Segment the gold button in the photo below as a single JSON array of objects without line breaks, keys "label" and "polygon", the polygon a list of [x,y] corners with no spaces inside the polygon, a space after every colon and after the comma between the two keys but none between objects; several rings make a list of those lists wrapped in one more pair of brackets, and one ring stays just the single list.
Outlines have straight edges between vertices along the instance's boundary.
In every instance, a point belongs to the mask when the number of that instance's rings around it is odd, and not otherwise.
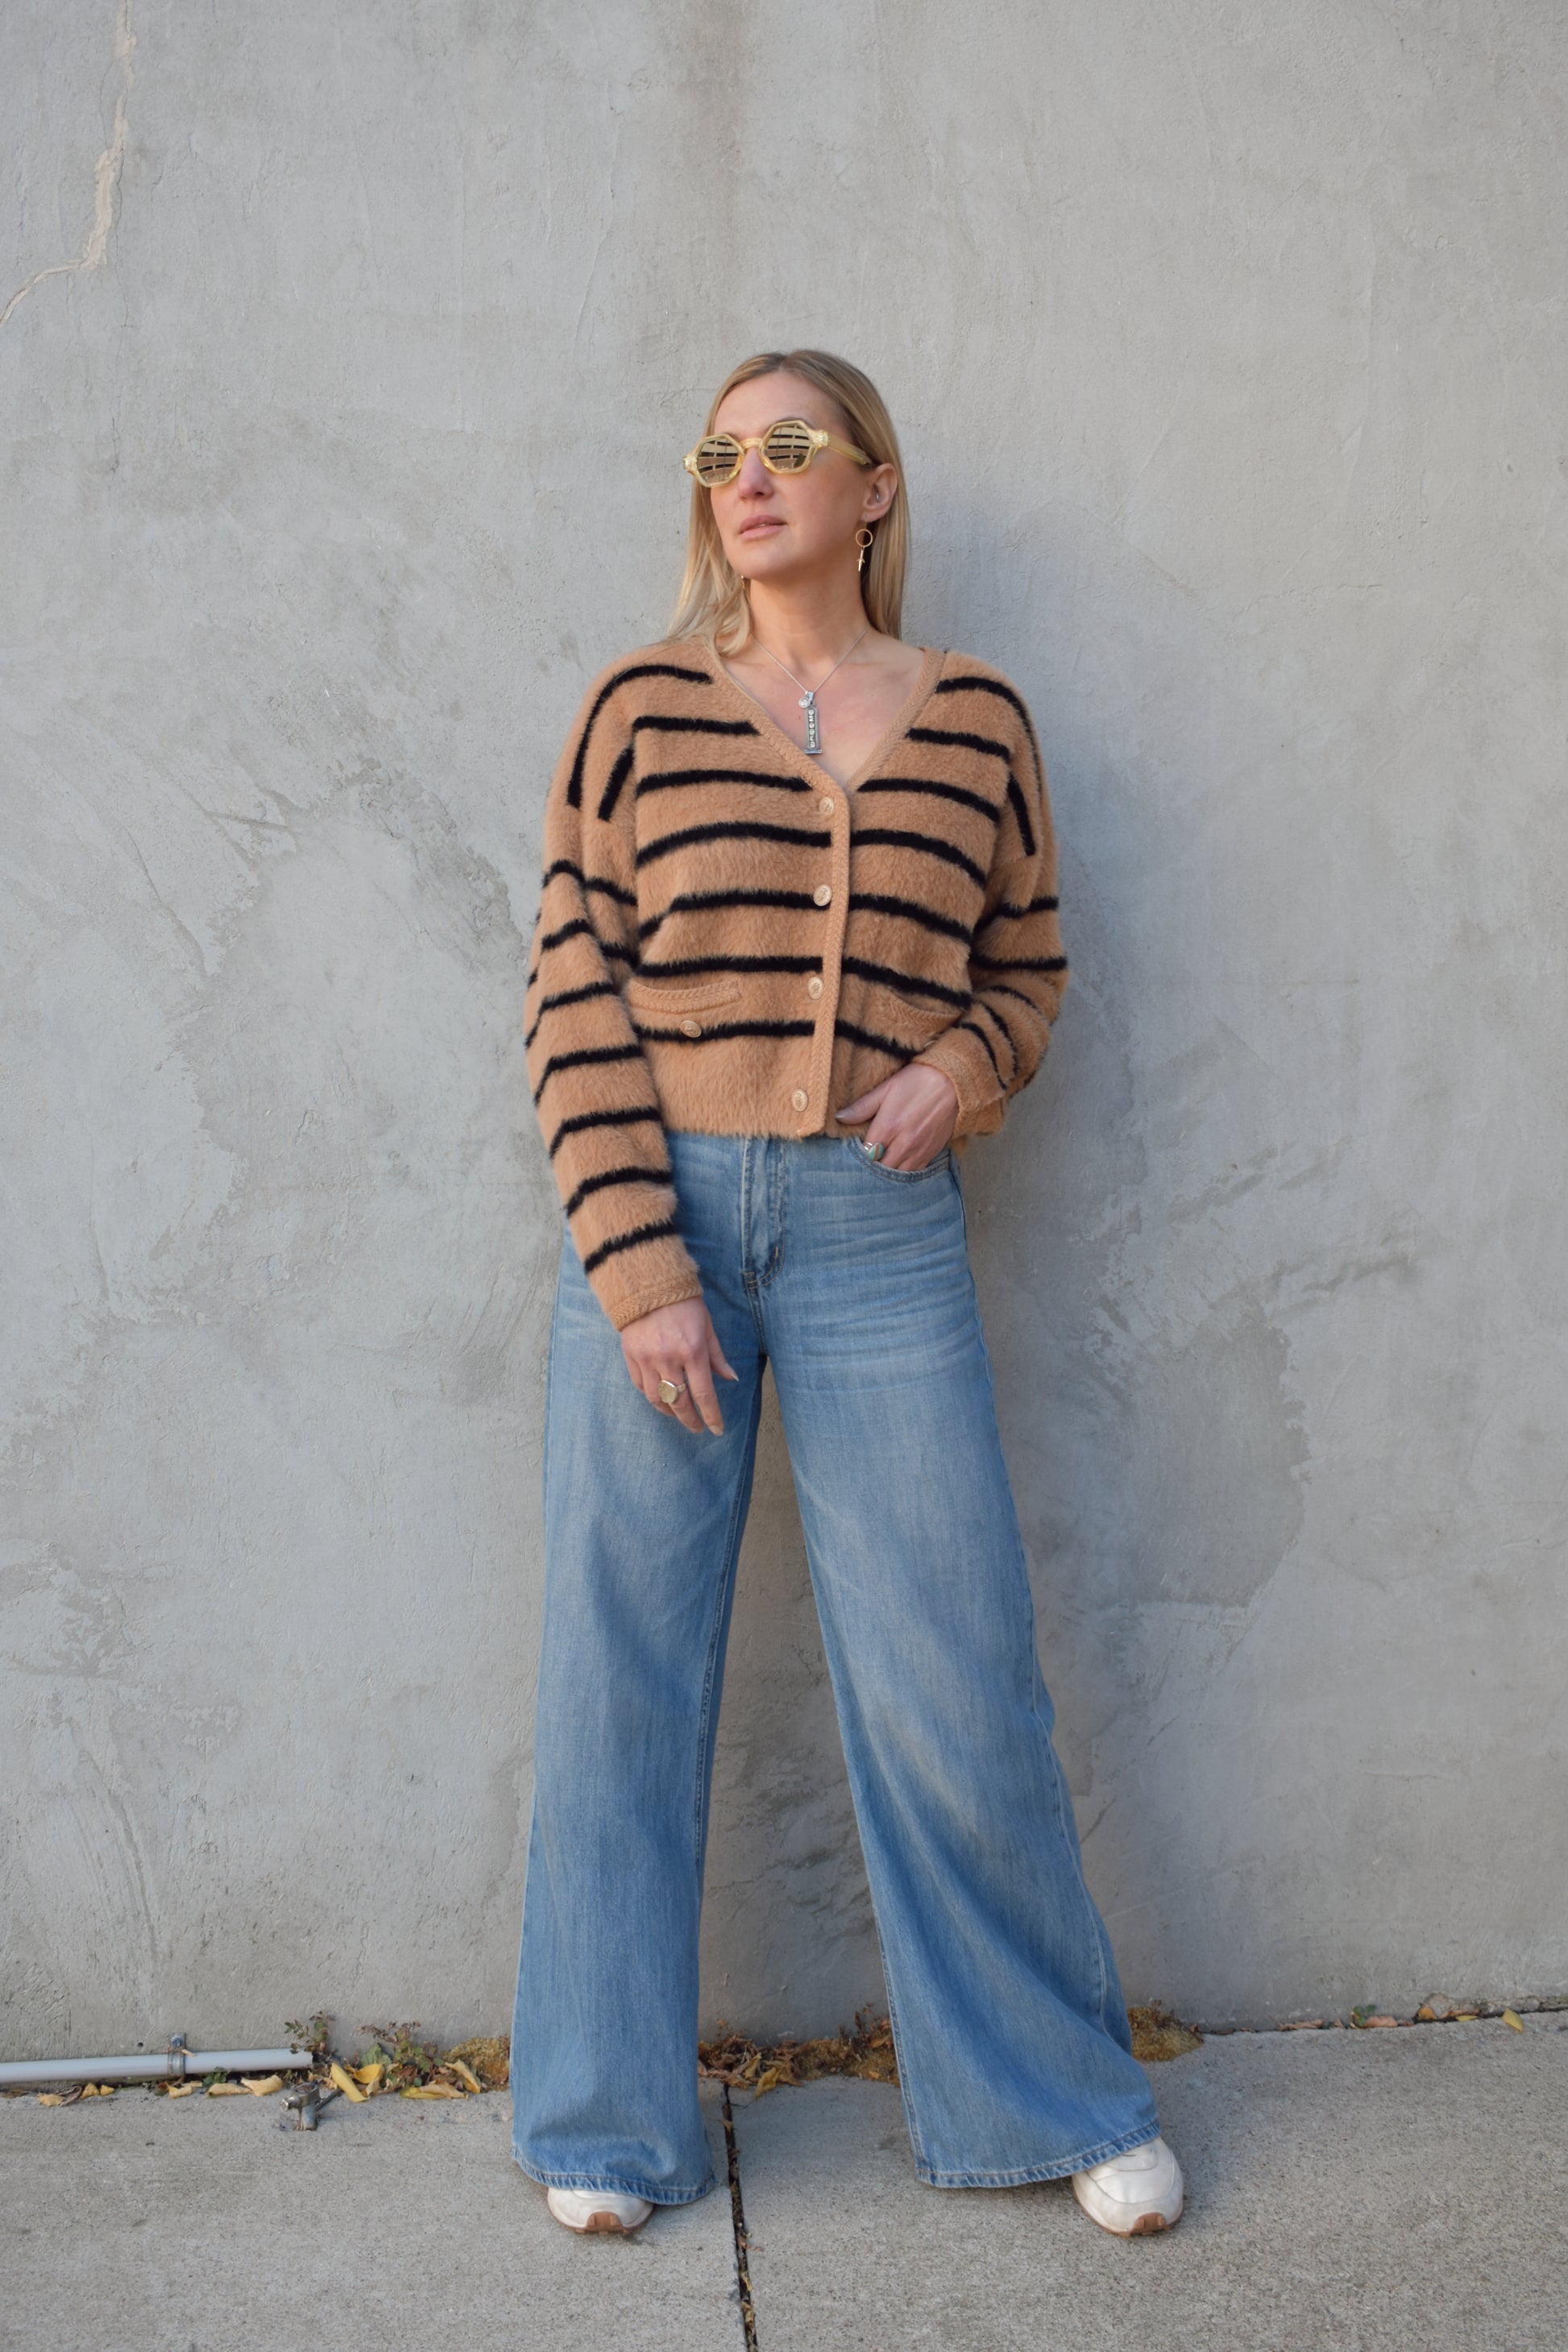
[{"label": "gold button", "polygon": [[806,993],[813,999],[820,998],[824,989],[824,982],[820,975],[813,975],[806,982]]},{"label": "gold button", "polygon": [[836,804],[830,797],[823,797],[819,803],[821,813],[827,815],[834,814]]},{"label": "gold button", "polygon": [[813,894],[815,903],[819,907],[826,907],[830,903],[832,896],[831,887],[826,883],[817,885]]},{"label": "gold button", "polygon": [[791,1099],[793,1108],[798,1112],[806,1109],[808,1102],[808,1096],[805,1090],[798,1088],[793,1093]]},{"label": "gold button", "polygon": [[702,1034],[702,1024],[693,1018],[686,1017],[679,1022],[679,1026],[682,1034],[689,1038],[697,1038]]}]

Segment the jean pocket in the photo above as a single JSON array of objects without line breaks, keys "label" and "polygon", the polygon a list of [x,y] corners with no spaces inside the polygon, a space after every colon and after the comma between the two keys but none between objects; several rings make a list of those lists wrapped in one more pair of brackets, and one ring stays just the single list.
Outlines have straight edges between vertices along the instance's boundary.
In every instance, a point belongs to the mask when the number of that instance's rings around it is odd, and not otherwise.
[{"label": "jean pocket", "polygon": [[952,1159],[951,1147],[945,1146],[922,1168],[912,1170],[891,1169],[882,1161],[872,1159],[865,1142],[858,1137],[845,1138],[845,1147],[866,1170],[884,1181],[896,1184],[918,1183],[942,1174],[949,1166]]}]

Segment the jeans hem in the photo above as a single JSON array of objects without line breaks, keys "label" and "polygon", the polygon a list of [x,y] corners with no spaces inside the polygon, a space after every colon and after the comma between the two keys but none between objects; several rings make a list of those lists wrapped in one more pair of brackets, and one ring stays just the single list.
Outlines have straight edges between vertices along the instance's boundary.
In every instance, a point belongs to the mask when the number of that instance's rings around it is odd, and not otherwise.
[{"label": "jeans hem", "polygon": [[546,2171],[530,2165],[512,2148],[513,2160],[529,2179],[542,2186],[641,2198],[656,2205],[685,2205],[697,2201],[716,2186],[716,2177],[710,2170],[706,2180],[697,2188],[677,2189],[636,2179],[615,2179],[602,2173]]},{"label": "jeans hem", "polygon": [[1068,2158],[1045,2165],[1002,2172],[938,2172],[917,2161],[917,2176],[926,2184],[939,2189],[1004,2188],[1035,2184],[1065,2178],[1142,2145],[1159,2136],[1160,2126],[1157,2118],[1152,2126],[1127,2133]]}]

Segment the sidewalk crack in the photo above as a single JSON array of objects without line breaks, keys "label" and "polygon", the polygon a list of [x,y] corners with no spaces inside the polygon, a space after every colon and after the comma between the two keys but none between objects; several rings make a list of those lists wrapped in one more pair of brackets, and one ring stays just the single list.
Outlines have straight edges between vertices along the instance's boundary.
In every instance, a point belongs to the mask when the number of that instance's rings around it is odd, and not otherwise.
[{"label": "sidewalk crack", "polygon": [[738,2150],[729,2084],[722,2085],[722,2111],[730,2189],[739,2301],[744,2337],[745,2352],[757,2352],[758,2343],[749,2263],[749,2242],[742,2192]]}]

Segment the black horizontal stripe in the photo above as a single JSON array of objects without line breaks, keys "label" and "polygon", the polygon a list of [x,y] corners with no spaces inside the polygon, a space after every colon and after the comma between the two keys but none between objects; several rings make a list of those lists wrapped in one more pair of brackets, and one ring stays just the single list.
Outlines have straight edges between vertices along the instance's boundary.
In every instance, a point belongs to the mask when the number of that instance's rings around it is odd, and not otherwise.
[{"label": "black horizontal stripe", "polygon": [[1037,1000],[1028,996],[1026,992],[1000,981],[993,981],[987,984],[986,994],[1005,994],[1026,1006],[1038,1017],[1041,1013],[1042,1009]]},{"label": "black horizontal stripe", "polygon": [[608,878],[587,876],[575,861],[566,858],[558,858],[545,870],[542,882],[542,892],[555,878],[563,874],[575,879],[584,890],[597,892],[630,908],[637,905],[635,894]]},{"label": "black horizontal stripe", "polygon": [[541,954],[552,950],[574,937],[586,936],[595,940],[602,953],[608,959],[629,962],[631,959],[629,950],[616,943],[602,940],[590,922],[585,918],[575,918],[553,932],[544,935],[539,941]]},{"label": "black horizontal stripe", "polygon": [[1033,826],[1021,788],[1016,778],[1010,770],[1005,795],[1013,810],[1026,854],[1032,858],[1037,853],[1037,842]]},{"label": "black horizontal stripe", "polygon": [[662,1185],[669,1181],[673,1171],[668,1168],[660,1170],[630,1164],[602,1171],[584,1178],[577,1186],[564,1204],[564,1213],[569,1218],[584,1199],[600,1191],[614,1187],[637,1183]]},{"label": "black horizontal stripe", "polygon": [[1017,1066],[1019,1058],[1016,1042],[1010,1028],[995,1006],[984,997],[975,1000],[975,1011],[984,1014],[994,1024],[1008,1048],[1014,1068]]},{"label": "black horizontal stripe", "polygon": [[591,999],[618,994],[616,983],[608,978],[573,989],[550,994],[542,1000],[534,1020],[524,1038],[525,1050],[531,1045],[545,1015],[557,1009]]},{"label": "black horizontal stripe", "polygon": [[638,799],[659,790],[716,782],[739,782],[809,795],[812,787],[803,780],[764,772],[726,768],[691,768],[665,772],[655,772],[639,780]]},{"label": "black horizontal stripe", "polygon": [[667,962],[639,964],[637,977],[651,979],[675,979],[723,972],[764,972],[809,973],[820,970],[819,956],[788,956],[742,955],[688,958]]},{"label": "black horizontal stripe", "polygon": [[601,822],[606,822],[612,817],[626,779],[631,772],[635,757],[635,745],[627,744],[617,757],[613,765],[598,806],[597,816]]},{"label": "black horizontal stripe", "polygon": [[571,1115],[561,1122],[548,1146],[549,1155],[552,1160],[561,1144],[574,1134],[599,1128],[639,1124],[662,1125],[661,1114],[657,1108],[630,1107]]},{"label": "black horizontal stripe", "polygon": [[581,805],[583,777],[590,740],[595,722],[610,697],[623,685],[647,677],[668,677],[708,687],[712,681],[706,671],[661,663],[632,665],[616,673],[601,689],[585,720],[569,778],[566,795],[567,804],[574,808]]},{"label": "black horizontal stripe", "polygon": [[1003,919],[1020,920],[1041,912],[1057,911],[1059,905],[1058,898],[1053,894],[1042,894],[1021,907],[1004,900],[999,902],[987,919],[988,922]]},{"label": "black horizontal stripe", "polygon": [[694,1046],[742,1036],[773,1037],[811,1036],[814,1033],[814,1024],[807,1020],[768,1020],[703,1023],[701,1034],[694,1039],[679,1029],[651,1028],[634,1013],[639,1034],[645,1040]]},{"label": "black horizontal stripe", "polygon": [[553,931],[542,936],[539,943],[542,953],[549,951],[574,937],[583,936],[596,938],[592,925],[585,917],[576,917]]},{"label": "black horizontal stripe", "polygon": [[635,1042],[615,1046],[579,1049],[549,1057],[532,1097],[536,1108],[551,1078],[560,1073],[571,1068],[641,1058],[641,1046]]},{"label": "black horizontal stripe", "polygon": [[994,959],[972,951],[971,960],[972,966],[998,972],[1034,971],[1047,972],[1065,971],[1068,966],[1066,956],[1031,959],[1026,958]]},{"label": "black horizontal stripe", "polygon": [[855,848],[876,845],[910,849],[931,856],[965,872],[983,888],[986,878],[984,870],[973,860],[947,841],[906,829],[872,827],[858,829],[852,837]]},{"label": "black horizontal stripe", "polygon": [[952,730],[915,726],[908,729],[908,740],[970,750],[1007,761],[1009,757],[1008,748],[997,740],[963,730]]},{"label": "black horizontal stripe", "polygon": [[972,1000],[971,992],[919,978],[883,965],[847,954],[841,961],[842,971],[894,989],[932,997],[961,1008],[967,1007]]},{"label": "black horizontal stripe", "polygon": [[1037,767],[1043,774],[1044,764],[1031,717],[1026,704],[1015,689],[1002,681],[983,677],[973,674],[962,674],[939,681],[934,691],[941,694],[972,691],[987,693],[1005,702],[1016,711],[1026,729]]},{"label": "black horizontal stripe", "polygon": [[911,778],[888,777],[868,780],[857,789],[856,796],[858,800],[871,793],[889,792],[921,794],[942,799],[973,809],[995,823],[999,814],[999,804],[965,789],[945,782]]},{"label": "black horizontal stripe", "polygon": [[915,1045],[890,1039],[843,1019],[837,1019],[835,1024],[835,1034],[894,1058],[908,1059],[918,1050]]},{"label": "black horizontal stripe", "polygon": [[798,847],[824,849],[830,846],[831,835],[824,831],[813,831],[746,820],[727,820],[685,828],[647,843],[637,852],[636,866],[640,868],[682,847],[721,839],[751,839],[780,843]]},{"label": "black horizontal stripe", "polygon": [[637,717],[632,723],[633,735],[647,730],[670,733],[685,732],[732,737],[758,735],[759,730],[748,719],[718,719],[707,718],[657,715],[648,714]]},{"label": "black horizontal stripe", "polygon": [[973,933],[973,926],[942,915],[921,903],[892,895],[855,890],[852,895],[851,914],[862,911],[885,914],[911,920],[931,931],[960,940],[967,947]]},{"label": "black horizontal stripe", "polygon": [[[639,927],[639,939],[645,940],[656,933],[671,916],[679,913],[722,908],[751,907],[823,913],[808,892],[754,888],[677,894],[659,913],[646,919]],[[961,934],[966,940],[970,934],[966,931]]]},{"label": "black horizontal stripe", "polygon": [[582,1262],[584,1274],[590,1274],[610,1256],[653,1241],[677,1235],[678,1228],[674,1220],[668,1219],[640,1226],[608,1239],[593,1251]]},{"label": "black horizontal stripe", "polygon": [[999,1083],[1002,1083],[1002,1074],[993,1046],[984,1033],[973,1021],[963,1020],[955,1025],[976,1036],[983,1046],[991,1063]]}]

